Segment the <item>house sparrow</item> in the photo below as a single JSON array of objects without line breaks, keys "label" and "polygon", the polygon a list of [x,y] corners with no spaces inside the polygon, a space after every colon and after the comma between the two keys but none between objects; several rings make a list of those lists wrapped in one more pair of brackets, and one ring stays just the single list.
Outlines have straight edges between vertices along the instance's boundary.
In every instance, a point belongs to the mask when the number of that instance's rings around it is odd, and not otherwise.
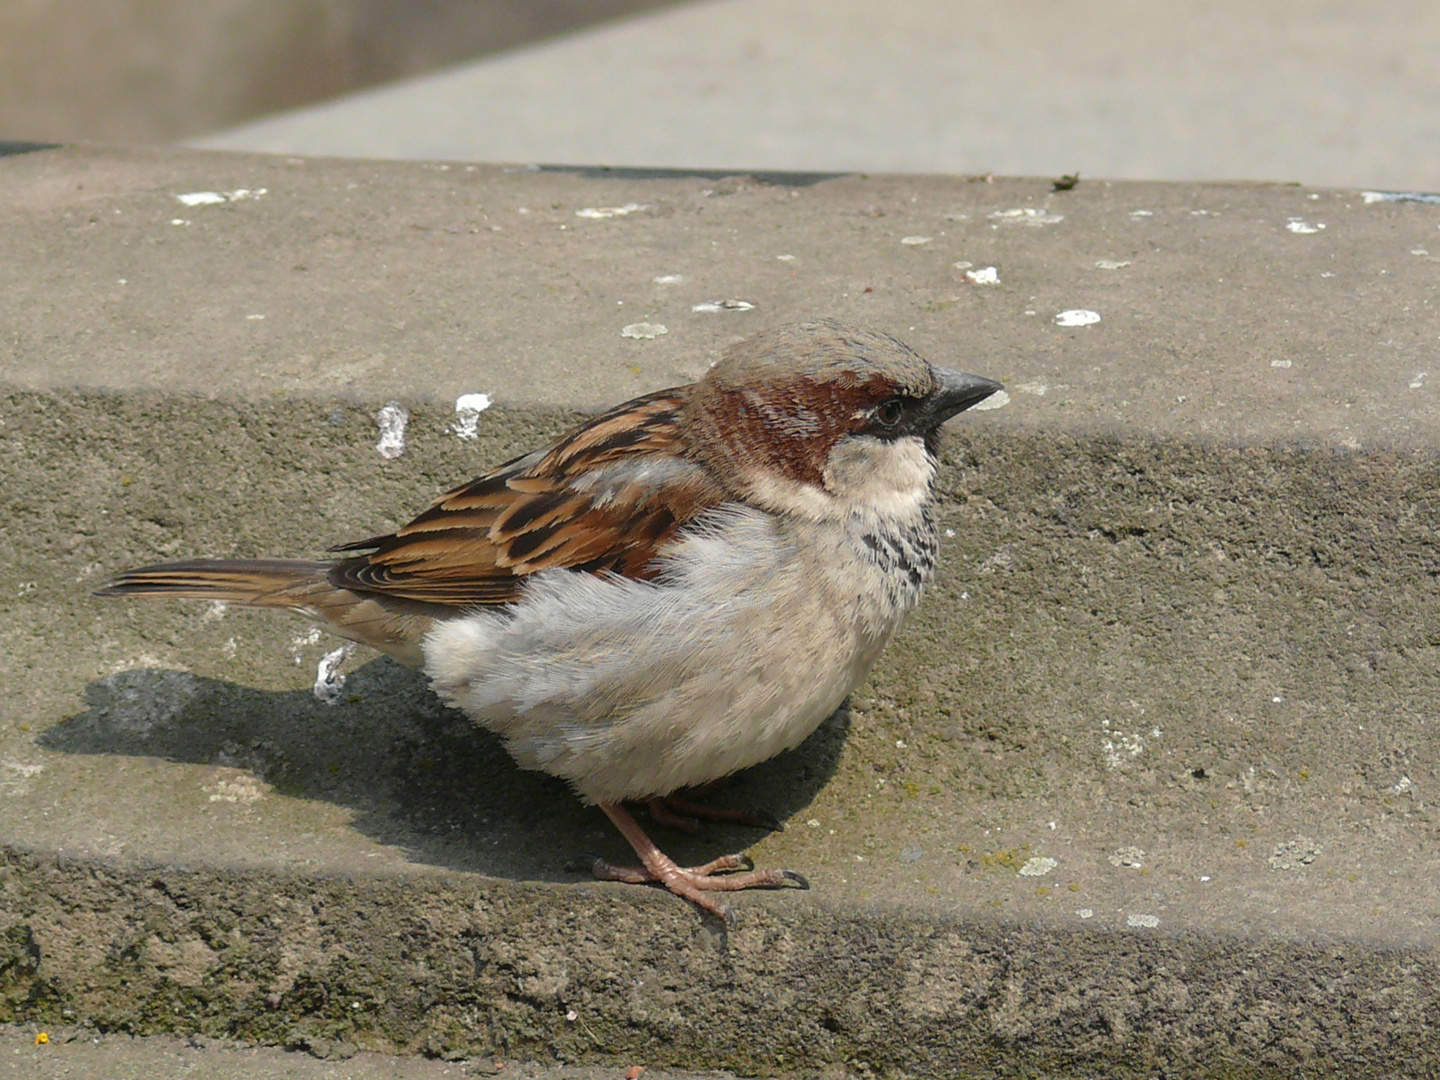
[{"label": "house sparrow", "polygon": [[646,394],[584,423],[564,436],[443,495],[399,531],[338,547],[334,561],[198,560],[145,567],[118,575],[100,594],[196,597],[295,611],[328,630],[425,669],[441,697],[502,738],[519,765],[560,777],[608,815],[638,854],[641,868],[593,865],[597,878],[658,883],[718,916],[729,913],[713,892],[808,883],[792,870],[755,870],[745,855],[727,855],[701,867],[681,868],[658,849],[623,804],[660,798],[717,780],[800,744],[861,682],[933,578],[938,543],[931,508],[940,426],[1002,387],[989,379],[933,367],[900,341],[871,329],[829,320],[779,327],[734,344],[698,383]]}]

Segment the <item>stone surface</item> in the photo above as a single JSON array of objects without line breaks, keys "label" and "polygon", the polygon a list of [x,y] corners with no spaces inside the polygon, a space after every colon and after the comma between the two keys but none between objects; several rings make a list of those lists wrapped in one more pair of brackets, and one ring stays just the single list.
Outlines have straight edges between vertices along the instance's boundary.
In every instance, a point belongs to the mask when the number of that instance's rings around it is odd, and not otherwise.
[{"label": "stone surface", "polygon": [[410,3],[391,0],[28,0],[0,5],[0,139],[167,141],[194,135],[380,83],[472,59],[656,5],[660,0],[431,0]]},{"label": "stone surface", "polygon": [[[357,1048],[783,1072],[1171,1075],[1404,1074],[1436,1054],[1436,604],[1440,421],[1431,374],[1439,338],[1440,206],[1289,186],[1090,183],[1056,194],[1045,181],[847,176],[796,183],[277,159],[191,152],[68,148],[0,158],[0,372],[0,682],[1,1001],[8,1019],[251,1040],[341,1054]],[[303,555],[396,525],[446,487],[563,429],[575,413],[699,375],[725,344],[756,328],[811,314],[859,319],[899,334],[935,360],[1007,380],[1009,403],[956,421],[942,472],[943,578],[861,692],[805,746],[736,780],[722,798],[775,810],[787,831],[656,835],[685,860],[739,847],[810,876],[813,892],[743,895],[728,933],[663,893],[585,881],[564,864],[582,850],[620,858],[624,842],[555,782],[514,769],[497,743],[438,705],[417,673],[357,652],[334,706],[316,700],[317,664],[335,645],[278,616],[195,605],[100,602],[88,593],[112,569],[182,555]],[[375,414],[393,400],[409,412],[403,455],[382,458]],[[457,396],[491,396],[469,441],[455,434]],[[251,195],[187,207],[177,195],[243,190]],[[663,337],[623,337],[638,322],[667,326]],[[1099,313],[1087,326],[1056,323],[1067,310]]]},{"label": "stone surface", "polygon": [[[507,1080],[617,1080],[629,1071],[622,1065],[550,1066],[495,1057],[469,1058],[453,1054],[434,1058],[402,1057],[348,1049],[323,1057],[275,1047],[248,1046],[202,1036],[162,1036],[136,1037],[98,1033],[93,1027],[69,1026],[43,1031],[36,1026],[0,1025],[0,1078],[10,1080],[158,1080],[199,1076],[209,1080],[435,1080],[445,1077],[503,1077]],[[643,1067],[644,1080],[733,1080],[732,1074],[717,1072],[694,1073]]]},{"label": "stone surface", "polygon": [[658,166],[952,172],[1179,180],[1262,180],[1440,190],[1440,8],[1426,0],[1253,3],[1242,0],[1109,0],[1105,3],[963,0],[711,0],[692,3],[206,135],[199,143],[216,148],[365,157]]}]

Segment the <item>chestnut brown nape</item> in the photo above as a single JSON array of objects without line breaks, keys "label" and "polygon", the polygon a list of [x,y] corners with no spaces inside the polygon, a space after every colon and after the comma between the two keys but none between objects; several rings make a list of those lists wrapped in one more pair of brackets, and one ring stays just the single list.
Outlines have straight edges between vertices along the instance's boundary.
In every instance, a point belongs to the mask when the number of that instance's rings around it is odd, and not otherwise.
[{"label": "chestnut brown nape", "polygon": [[920,399],[933,392],[937,385],[933,367],[902,342],[877,330],[835,320],[780,326],[733,345],[690,393],[685,410],[695,452],[721,476],[741,487],[740,479],[761,470],[801,483],[821,486],[828,456],[839,439],[870,427],[869,412],[893,397]]}]

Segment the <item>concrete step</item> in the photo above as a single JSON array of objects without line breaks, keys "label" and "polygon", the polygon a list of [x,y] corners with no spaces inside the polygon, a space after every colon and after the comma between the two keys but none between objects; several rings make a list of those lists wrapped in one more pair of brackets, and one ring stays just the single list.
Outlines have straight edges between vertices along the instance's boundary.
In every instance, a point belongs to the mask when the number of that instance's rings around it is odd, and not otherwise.
[{"label": "concrete step", "polygon": [[1099,176],[1191,181],[1249,179],[1440,190],[1440,8],[1427,0],[1330,0],[1322,5],[1255,4],[1246,0],[1181,0],[1163,5],[1133,0],[1059,7],[1050,0],[889,0],[712,0],[688,3],[210,133],[196,142],[210,148],[362,157],[594,163],[631,166],[738,166],[753,169],[821,169]]},{"label": "concrete step", "polygon": [[[274,158],[181,150],[68,147],[0,158],[3,508],[0,512],[0,835],[0,1019],[299,1046],[797,1073],[1384,1076],[1435,1058],[1436,920],[1437,482],[1440,205],[1289,186],[987,180],[936,176],[732,177]],[[939,586],[848,708],[798,750],[739,777],[723,797],[776,811],[787,830],[656,834],[682,860],[739,848],[809,875],[813,892],[743,895],[728,933],[666,894],[588,881],[564,868],[572,853],[625,854],[622,840],[556,783],[512,767],[499,744],[440,706],[417,673],[356,652],[334,706],[312,693],[329,642],[280,617],[194,605],[100,601],[88,593],[111,570],[186,555],[303,555],[401,523],[443,489],[559,431],[583,410],[698,376],[729,342],[763,326],[815,315],[844,316],[895,332],[934,360],[1006,380],[1009,402],[955,422],[942,476],[943,573]],[[410,412],[402,456],[379,455],[376,411],[393,400]],[[464,440],[455,401],[477,392],[494,399]]]},{"label": "concrete step", "polygon": [[[98,1032],[92,1027],[69,1025],[51,1030],[0,1024],[0,1078],[11,1080],[185,1080],[199,1076],[209,1080],[364,1080],[440,1080],[445,1077],[495,1077],[507,1080],[618,1080],[633,1068],[622,1065],[554,1066],[496,1056],[470,1058],[454,1054],[433,1058],[391,1056],[341,1045],[329,1048],[327,1056],[294,1052],[285,1048],[247,1045],[201,1036],[135,1036]],[[641,1066],[645,1080],[731,1080],[733,1073],[678,1071]]]}]

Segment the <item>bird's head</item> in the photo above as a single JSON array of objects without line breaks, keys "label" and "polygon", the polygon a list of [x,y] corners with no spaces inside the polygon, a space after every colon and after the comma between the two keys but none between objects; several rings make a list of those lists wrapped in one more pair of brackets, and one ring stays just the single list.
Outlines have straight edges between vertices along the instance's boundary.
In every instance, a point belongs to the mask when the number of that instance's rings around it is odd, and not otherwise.
[{"label": "bird's head", "polygon": [[770,510],[818,519],[840,517],[858,510],[903,514],[926,500],[935,472],[940,425],[1003,388],[989,379],[933,366],[900,341],[884,333],[834,320],[786,325],[752,336],[731,347],[691,392],[685,410],[690,448],[742,499]]}]

